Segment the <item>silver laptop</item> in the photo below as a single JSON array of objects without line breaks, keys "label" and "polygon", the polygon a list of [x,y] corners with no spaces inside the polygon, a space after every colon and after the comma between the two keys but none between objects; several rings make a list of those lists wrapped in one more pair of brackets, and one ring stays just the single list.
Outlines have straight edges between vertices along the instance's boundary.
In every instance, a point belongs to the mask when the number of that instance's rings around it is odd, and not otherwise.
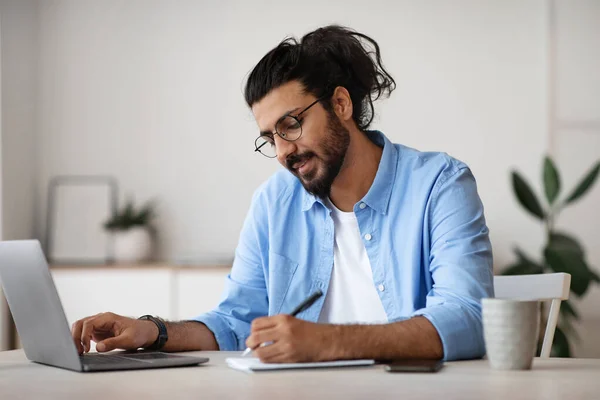
[{"label": "silver laptop", "polygon": [[57,292],[39,241],[35,240],[25,240],[21,241],[0,241],[0,280],[26,355],[29,360],[39,363],[81,372],[156,368],[197,365],[209,361],[209,358],[170,354],[159,352],[128,352],[90,353],[80,356],[77,351]]}]

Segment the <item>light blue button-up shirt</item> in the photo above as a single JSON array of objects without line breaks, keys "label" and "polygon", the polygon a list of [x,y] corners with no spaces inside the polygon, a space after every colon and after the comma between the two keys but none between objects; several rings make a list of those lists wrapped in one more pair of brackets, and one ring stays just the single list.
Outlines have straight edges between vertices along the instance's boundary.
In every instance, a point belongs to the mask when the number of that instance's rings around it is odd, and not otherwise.
[{"label": "light blue button-up shirt", "polygon": [[[400,321],[414,316],[424,316],[435,326],[442,341],[445,360],[477,358],[485,354],[483,337],[480,298],[493,296],[492,251],[482,205],[473,175],[466,165],[444,153],[422,152],[390,142],[381,132],[371,131],[367,135],[384,150],[376,176],[367,194],[353,207],[372,269],[374,285],[390,322]],[[221,350],[242,350],[249,335],[251,321],[258,317],[289,312],[317,288],[327,293],[334,261],[334,224],[329,210],[320,199],[308,193],[296,177],[286,170],[280,170],[256,190],[242,229],[232,269],[220,304],[213,310],[194,319],[206,325],[213,333]],[[324,295],[311,307],[297,317],[316,323],[323,305]]]}]

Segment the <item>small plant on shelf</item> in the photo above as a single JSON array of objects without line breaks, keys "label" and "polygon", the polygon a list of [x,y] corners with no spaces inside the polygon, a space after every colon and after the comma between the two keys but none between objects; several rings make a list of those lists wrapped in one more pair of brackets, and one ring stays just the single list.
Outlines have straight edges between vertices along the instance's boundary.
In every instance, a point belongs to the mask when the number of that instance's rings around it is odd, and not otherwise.
[{"label": "small plant on shelf", "polygon": [[125,263],[130,262],[137,263],[151,260],[154,244],[155,229],[153,223],[156,215],[154,202],[149,202],[138,208],[134,204],[131,199],[126,202],[125,206],[119,209],[104,222],[104,228],[111,233],[114,241],[114,258],[117,263]]},{"label": "small plant on shelf", "polygon": [[154,204],[150,202],[136,210],[133,200],[129,199],[124,207],[114,213],[104,224],[105,229],[112,231],[125,231],[135,227],[146,227],[150,228],[155,214]]}]

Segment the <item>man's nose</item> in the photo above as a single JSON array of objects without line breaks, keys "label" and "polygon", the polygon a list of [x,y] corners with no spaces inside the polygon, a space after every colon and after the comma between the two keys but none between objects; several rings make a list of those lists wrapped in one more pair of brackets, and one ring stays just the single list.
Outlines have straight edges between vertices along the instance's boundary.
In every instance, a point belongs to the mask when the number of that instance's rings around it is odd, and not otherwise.
[{"label": "man's nose", "polygon": [[286,160],[289,155],[293,153],[297,150],[297,145],[293,142],[287,141],[281,138],[277,135],[275,135],[275,141],[277,158],[280,163],[285,166],[286,164]]}]

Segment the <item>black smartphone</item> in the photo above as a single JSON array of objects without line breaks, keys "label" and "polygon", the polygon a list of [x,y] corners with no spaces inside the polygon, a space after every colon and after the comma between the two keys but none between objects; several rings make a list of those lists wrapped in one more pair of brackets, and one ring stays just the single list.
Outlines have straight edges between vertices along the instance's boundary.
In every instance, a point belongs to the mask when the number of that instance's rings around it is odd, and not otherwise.
[{"label": "black smartphone", "polygon": [[396,360],[385,365],[385,370],[388,372],[437,372],[442,368],[444,364],[442,360],[413,359],[409,359],[405,360]]}]

